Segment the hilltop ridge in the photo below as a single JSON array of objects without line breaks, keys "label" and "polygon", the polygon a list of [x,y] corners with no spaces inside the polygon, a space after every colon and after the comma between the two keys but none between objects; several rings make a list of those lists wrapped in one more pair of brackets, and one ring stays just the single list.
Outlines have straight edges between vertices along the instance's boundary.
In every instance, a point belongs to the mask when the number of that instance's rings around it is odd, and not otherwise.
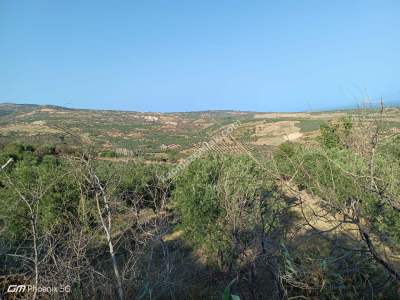
[{"label": "hilltop ridge", "polygon": [[[236,140],[248,146],[254,152],[265,152],[288,140],[306,141],[315,136],[321,124],[325,122],[346,116],[350,113],[354,114],[354,110],[285,113],[273,112],[250,112],[227,110],[167,113],[77,109],[51,105],[1,103],[0,108],[0,142],[25,142],[35,144],[65,144],[73,141],[67,132],[82,136],[87,140],[90,140],[97,149],[106,156],[123,157],[128,153],[139,153],[147,159],[176,160],[187,156],[218,133],[221,129],[234,123],[238,124],[232,134]],[[386,108],[388,119],[392,127],[400,127],[400,108]],[[224,144],[218,146],[219,151],[238,152],[237,148],[230,140],[221,140]]]}]

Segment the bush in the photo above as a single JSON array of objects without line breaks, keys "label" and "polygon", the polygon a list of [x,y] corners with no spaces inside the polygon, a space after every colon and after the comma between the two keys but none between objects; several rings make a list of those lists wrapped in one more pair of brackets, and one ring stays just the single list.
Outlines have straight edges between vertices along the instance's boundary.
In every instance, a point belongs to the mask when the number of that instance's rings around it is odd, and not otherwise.
[{"label": "bush", "polygon": [[202,249],[206,256],[211,261],[219,263],[220,267],[232,266],[233,262],[249,247],[255,245],[251,243],[271,226],[272,222],[265,222],[264,218],[273,206],[269,207],[271,198],[277,197],[273,181],[266,177],[263,170],[253,161],[246,157],[211,156],[205,159],[193,162],[177,180],[175,190],[173,194],[174,206],[180,216],[181,226],[188,240],[196,247]]},{"label": "bush", "polygon": [[45,155],[41,151],[40,155],[44,155],[41,160],[33,154],[34,149],[19,145],[16,147],[12,147],[15,152],[9,151],[1,154],[5,156],[17,157],[17,160],[8,166],[5,172],[0,174],[1,190],[0,196],[1,218],[6,229],[5,232],[10,236],[17,239],[23,238],[29,226],[28,206],[21,198],[22,196],[31,204],[38,207],[38,212],[40,221],[38,224],[38,231],[44,232],[54,229],[57,225],[61,225],[70,214],[77,215],[79,196],[78,187],[74,184],[73,180],[70,176],[66,165],[54,156],[50,155]]},{"label": "bush", "polygon": [[349,117],[345,117],[338,121],[322,124],[320,127],[320,135],[319,140],[322,146],[329,149],[332,148],[343,148],[347,146],[348,142],[347,140],[350,134],[353,127],[352,119]]},{"label": "bush", "polygon": [[110,150],[107,150],[100,152],[99,156],[102,157],[106,157],[113,158],[120,157],[120,156],[117,152]]}]

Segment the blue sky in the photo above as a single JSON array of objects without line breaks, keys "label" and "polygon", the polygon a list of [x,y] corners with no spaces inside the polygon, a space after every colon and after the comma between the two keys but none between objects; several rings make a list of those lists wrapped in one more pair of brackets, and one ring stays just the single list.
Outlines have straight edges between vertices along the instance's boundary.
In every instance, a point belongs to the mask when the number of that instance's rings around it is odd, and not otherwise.
[{"label": "blue sky", "polygon": [[382,96],[388,102],[400,100],[400,1],[297,1],[265,1],[214,0],[112,1],[90,0],[82,1],[0,0],[0,102],[51,104],[73,107],[149,111],[184,111],[214,109],[227,109],[269,111],[293,111],[325,109],[357,105],[367,95],[375,99]]}]

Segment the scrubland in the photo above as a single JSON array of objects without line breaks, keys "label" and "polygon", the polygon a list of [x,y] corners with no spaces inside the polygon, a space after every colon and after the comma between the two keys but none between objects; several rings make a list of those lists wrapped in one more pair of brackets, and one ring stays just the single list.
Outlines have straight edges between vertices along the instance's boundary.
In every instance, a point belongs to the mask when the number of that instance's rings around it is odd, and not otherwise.
[{"label": "scrubland", "polygon": [[[9,284],[27,284],[35,286],[71,286],[70,293],[56,294],[24,293],[21,298],[88,299],[367,299],[399,299],[400,276],[400,110],[396,108],[361,109],[351,111],[287,114],[220,111],[166,114],[131,112],[76,110],[66,108],[4,104],[0,106],[0,293],[5,299],[17,296],[6,292]],[[235,122],[236,127],[195,159],[189,160],[200,147]],[[171,169],[183,166],[171,176]]]}]

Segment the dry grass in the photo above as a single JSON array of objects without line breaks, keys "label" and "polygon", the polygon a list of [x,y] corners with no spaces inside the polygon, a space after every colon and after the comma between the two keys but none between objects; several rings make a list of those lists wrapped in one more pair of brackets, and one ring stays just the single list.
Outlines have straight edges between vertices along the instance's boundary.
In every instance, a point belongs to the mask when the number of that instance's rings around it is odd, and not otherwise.
[{"label": "dry grass", "polygon": [[255,114],[254,118],[257,119],[267,119],[286,118],[292,118],[313,119],[329,119],[341,117],[348,115],[347,113],[341,112],[333,112],[331,113],[321,113],[317,114],[305,113],[259,113]]},{"label": "dry grass", "polygon": [[298,127],[294,126],[299,122],[297,121],[278,121],[280,122],[266,123],[259,123],[255,124],[255,132],[252,136],[257,140],[252,143],[258,145],[269,145],[276,146],[286,141],[291,141],[296,140],[303,135]]},{"label": "dry grass", "polygon": [[27,124],[16,124],[0,127],[0,133],[7,134],[16,132],[25,134],[32,135],[47,133],[59,133],[60,131],[54,128],[49,127],[45,125],[41,125],[37,123],[33,122],[35,123]]}]

